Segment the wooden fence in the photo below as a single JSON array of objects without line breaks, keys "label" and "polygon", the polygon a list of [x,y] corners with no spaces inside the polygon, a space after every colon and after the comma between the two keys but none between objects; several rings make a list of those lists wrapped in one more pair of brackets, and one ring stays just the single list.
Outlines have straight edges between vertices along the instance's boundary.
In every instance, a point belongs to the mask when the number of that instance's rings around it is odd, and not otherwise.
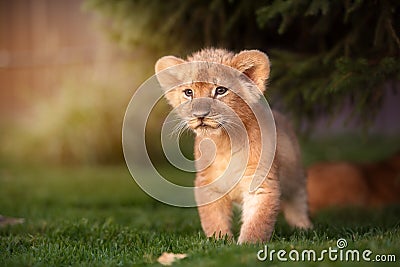
[{"label": "wooden fence", "polygon": [[29,106],[29,101],[35,97],[50,94],[56,91],[63,75],[77,68],[95,64],[102,41],[99,37],[99,31],[94,31],[92,15],[82,11],[82,0],[70,0],[66,1],[50,0],[0,0],[0,113],[2,117],[18,114]]}]

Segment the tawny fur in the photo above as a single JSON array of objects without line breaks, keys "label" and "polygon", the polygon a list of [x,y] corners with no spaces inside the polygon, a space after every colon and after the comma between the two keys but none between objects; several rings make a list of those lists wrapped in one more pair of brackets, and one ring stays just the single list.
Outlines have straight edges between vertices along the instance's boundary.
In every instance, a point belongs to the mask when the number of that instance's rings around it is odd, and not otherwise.
[{"label": "tawny fur", "polygon": [[378,162],[365,163],[361,164],[352,162],[323,162],[317,163],[309,167],[308,172],[308,181],[307,186],[309,197],[310,210],[312,213],[325,208],[334,207],[355,206],[367,208],[371,208],[400,203],[400,151],[388,158]]},{"label": "tawny fur", "polygon": [[[249,137],[249,145],[250,155],[244,175],[240,181],[227,195],[212,203],[198,207],[202,228],[207,236],[219,238],[225,236],[232,237],[231,227],[232,203],[238,203],[242,208],[242,223],[238,243],[254,243],[268,241],[271,236],[279,210],[282,206],[285,217],[290,225],[302,228],[310,228],[311,224],[308,215],[306,184],[306,179],[295,134],[283,116],[278,113],[274,113],[277,132],[277,148],[272,166],[265,180],[255,192],[249,192],[250,184],[254,173],[260,160],[261,149],[260,144],[261,140],[260,129],[254,114],[246,102],[237,95],[231,92],[218,99],[213,99],[213,93],[217,85],[206,83],[195,82],[188,85],[176,87],[166,93],[166,98],[173,107],[182,106],[178,114],[196,134],[194,151],[196,160],[200,158],[199,145],[204,138],[211,138],[216,145],[216,157],[210,166],[197,172],[195,183],[196,187],[210,184],[222,174],[227,167],[231,154],[231,146],[229,137],[222,127],[218,127],[220,122],[214,118],[224,119],[223,109],[219,105],[220,101],[231,107],[242,121]],[[265,89],[270,69],[268,57],[263,53],[257,50],[243,51],[237,54],[220,49],[205,49],[190,56],[185,60],[171,56],[160,58],[156,64],[156,73],[160,73],[164,69],[188,62],[204,61],[217,63],[232,67],[241,72],[253,81],[259,89],[251,94],[261,96]],[[205,103],[210,101],[210,109],[216,114],[200,118],[194,118],[195,106],[188,104],[202,98]],[[194,93],[193,98],[189,101],[187,96],[183,93],[185,88],[191,88]],[[197,202],[207,197],[207,193],[195,191]],[[211,77],[217,77],[219,73],[207,73]],[[224,191],[224,188],[214,188],[215,191]],[[165,86],[165,82],[159,78],[160,84]],[[205,127],[198,127],[200,123],[204,123]],[[249,92],[243,91],[244,97]]]}]

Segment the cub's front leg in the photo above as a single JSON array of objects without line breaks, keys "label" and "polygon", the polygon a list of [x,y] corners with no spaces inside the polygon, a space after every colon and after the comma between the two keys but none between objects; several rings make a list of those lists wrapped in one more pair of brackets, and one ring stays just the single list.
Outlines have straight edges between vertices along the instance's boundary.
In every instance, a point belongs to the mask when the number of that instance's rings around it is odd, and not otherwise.
[{"label": "cub's front leg", "polygon": [[240,234],[238,241],[239,244],[248,243],[261,243],[269,240],[273,231],[280,205],[280,194],[279,181],[275,179],[272,180],[267,178],[263,185],[254,192],[245,192],[243,196],[242,215],[242,224]]},{"label": "cub's front leg", "polygon": [[209,204],[198,207],[198,210],[201,222],[202,227],[207,237],[223,238],[223,237],[227,236],[231,239],[233,236],[231,230],[232,204],[232,203],[228,197],[224,197]]}]

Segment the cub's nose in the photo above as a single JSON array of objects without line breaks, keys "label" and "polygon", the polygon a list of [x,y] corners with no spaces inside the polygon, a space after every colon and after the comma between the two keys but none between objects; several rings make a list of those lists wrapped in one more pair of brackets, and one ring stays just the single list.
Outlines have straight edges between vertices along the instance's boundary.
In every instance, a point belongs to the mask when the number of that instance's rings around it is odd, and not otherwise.
[{"label": "cub's nose", "polygon": [[203,118],[210,114],[211,108],[211,103],[210,99],[206,98],[199,98],[193,100],[191,105],[192,111],[192,116],[196,117],[197,118]]},{"label": "cub's nose", "polygon": [[193,116],[199,118],[203,118],[207,116],[208,114],[209,116],[210,111],[204,110],[197,110],[199,111],[194,111],[193,114]]}]

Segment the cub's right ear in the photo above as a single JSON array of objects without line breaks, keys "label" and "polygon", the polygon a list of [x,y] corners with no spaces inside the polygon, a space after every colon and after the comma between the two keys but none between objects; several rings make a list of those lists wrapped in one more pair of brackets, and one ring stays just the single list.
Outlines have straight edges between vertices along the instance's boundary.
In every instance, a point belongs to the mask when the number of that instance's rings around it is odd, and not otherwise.
[{"label": "cub's right ear", "polygon": [[180,64],[184,63],[186,62],[182,59],[178,58],[174,56],[164,56],[157,61],[155,65],[155,72],[158,73],[167,68]]},{"label": "cub's right ear", "polygon": [[161,86],[165,90],[167,90],[174,87],[179,84],[180,84],[179,73],[178,73],[172,69],[168,70],[167,69],[174,66],[185,63],[186,62],[182,59],[178,58],[174,56],[165,56],[161,58],[156,62],[155,67],[156,76]]}]

